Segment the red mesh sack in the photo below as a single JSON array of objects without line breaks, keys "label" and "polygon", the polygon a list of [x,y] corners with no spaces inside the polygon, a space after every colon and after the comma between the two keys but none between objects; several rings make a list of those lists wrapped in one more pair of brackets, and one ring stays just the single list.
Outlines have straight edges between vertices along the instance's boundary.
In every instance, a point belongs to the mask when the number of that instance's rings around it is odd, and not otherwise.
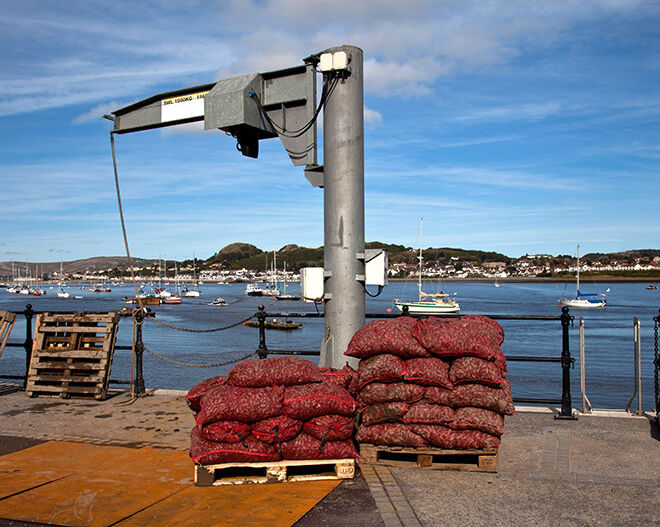
[{"label": "red mesh sack", "polygon": [[250,435],[251,431],[250,427],[248,424],[237,421],[217,421],[204,426],[201,430],[201,434],[204,439],[209,441],[227,443],[233,443],[245,440]]},{"label": "red mesh sack", "polygon": [[415,336],[425,349],[434,355],[445,358],[453,358],[465,356],[472,356],[491,361],[495,360],[499,347],[500,335],[493,325],[498,323],[485,317],[475,316],[465,316],[458,319],[436,319],[432,318],[419,320],[415,332]]},{"label": "red mesh sack", "polygon": [[291,418],[285,415],[278,416],[269,418],[252,424],[251,427],[253,436],[259,440],[269,444],[275,444],[290,440],[297,436],[302,429],[303,422]]},{"label": "red mesh sack", "polygon": [[437,425],[428,425],[416,424],[411,426],[415,433],[418,434],[434,447],[446,449],[457,449],[461,450],[470,449],[475,449],[498,448],[500,443],[500,438],[477,430],[453,430],[443,426]]},{"label": "red mesh sack", "polygon": [[197,427],[193,427],[191,434],[191,442],[189,454],[194,463],[206,465],[235,462],[262,462],[279,461],[281,458],[274,446],[261,442],[249,435],[244,441],[233,443],[223,443],[207,441],[201,435]]},{"label": "red mesh sack", "polygon": [[201,403],[201,410],[195,417],[197,424],[201,428],[206,424],[217,421],[232,420],[250,423],[278,415],[282,413],[282,402],[284,389],[280,387],[256,388],[245,388],[227,385],[222,385],[214,387],[206,393]]},{"label": "red mesh sack", "polygon": [[423,438],[412,430],[408,425],[400,423],[386,423],[382,424],[377,424],[369,426],[361,426],[356,436],[356,440],[361,443],[365,443],[390,446],[418,447],[429,446],[429,443]]},{"label": "red mesh sack", "polygon": [[427,424],[448,425],[454,421],[454,410],[447,406],[419,402],[410,406],[401,420],[406,423]]},{"label": "red mesh sack", "polygon": [[461,384],[451,391],[435,387],[426,387],[425,398],[427,402],[449,406],[454,408],[467,407],[474,407],[487,409],[503,415],[514,415],[514,407],[510,385],[507,380],[497,388],[487,386],[479,384]]},{"label": "red mesh sack", "polygon": [[362,413],[362,425],[370,425],[391,422],[396,422],[401,419],[408,409],[410,403],[402,402],[389,402],[387,403],[375,404],[364,409]]},{"label": "red mesh sack", "polygon": [[349,365],[345,365],[342,369],[336,369],[329,367],[323,367],[319,368],[323,382],[334,384],[337,384],[348,390],[349,390],[351,383],[353,379],[354,371]]},{"label": "red mesh sack", "polygon": [[371,321],[357,331],[350,341],[345,355],[364,359],[376,355],[386,353],[394,354],[402,358],[429,357],[430,355],[415,337],[413,331],[417,324],[414,318],[408,317],[398,317],[392,319]]},{"label": "red mesh sack", "polygon": [[505,356],[501,349],[498,348],[498,352],[494,361],[494,362],[498,367],[500,371],[503,375],[508,372],[508,369]]},{"label": "red mesh sack", "polygon": [[430,386],[428,385],[441,386],[451,390],[452,386],[449,376],[449,364],[438,358],[416,358],[405,361],[405,369],[403,377],[405,381],[421,385]]},{"label": "red mesh sack", "polygon": [[285,388],[283,403],[283,412],[290,417],[303,421],[307,421],[320,415],[335,414],[347,416],[352,416],[355,410],[356,403],[347,390],[338,385],[326,383],[316,383],[289,387]]},{"label": "red mesh sack", "polygon": [[361,408],[375,404],[399,401],[411,403],[419,400],[424,396],[425,387],[416,384],[400,383],[385,384],[381,383],[370,383],[360,390],[357,396],[357,400]]},{"label": "red mesh sack", "polygon": [[354,427],[353,417],[349,416],[335,415],[323,415],[314,418],[303,424],[303,431],[308,434],[318,439],[328,441],[341,441],[351,439]]},{"label": "red mesh sack", "polygon": [[226,383],[228,377],[224,376],[216,376],[202,381],[195,385],[187,394],[185,400],[191,410],[196,413],[200,411],[200,402],[203,397],[212,387],[221,385]]},{"label": "red mesh sack", "polygon": [[461,430],[478,430],[500,437],[504,432],[504,420],[503,416],[490,410],[481,408],[467,407],[457,408],[455,415],[455,421],[449,425],[452,429]]},{"label": "red mesh sack", "polygon": [[236,365],[229,373],[228,384],[243,387],[263,387],[279,385],[287,386],[319,382],[323,379],[317,365],[310,360],[299,357],[283,356],[263,359],[247,360]]},{"label": "red mesh sack", "polygon": [[400,357],[390,354],[380,354],[360,361],[358,367],[358,388],[360,389],[370,382],[381,382],[388,383],[398,381],[402,379],[404,371],[404,362]]},{"label": "red mesh sack", "polygon": [[499,386],[505,381],[498,366],[494,363],[474,357],[462,357],[453,361],[450,371],[450,379],[454,384],[471,383],[478,383],[490,386]]},{"label": "red mesh sack", "polygon": [[281,445],[283,459],[291,460],[306,459],[346,459],[351,458],[356,459],[358,455],[351,440],[339,441],[323,441],[303,432],[294,439],[286,442]]}]

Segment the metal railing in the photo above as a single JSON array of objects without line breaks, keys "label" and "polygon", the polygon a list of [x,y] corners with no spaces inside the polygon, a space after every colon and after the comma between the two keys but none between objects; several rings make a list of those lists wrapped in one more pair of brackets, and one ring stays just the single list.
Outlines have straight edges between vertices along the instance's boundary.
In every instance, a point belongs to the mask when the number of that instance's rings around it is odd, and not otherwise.
[{"label": "metal railing", "polygon": [[[551,404],[560,406],[559,414],[554,417],[561,419],[575,419],[572,408],[570,373],[575,361],[570,355],[569,342],[569,328],[573,320],[567,307],[563,307],[561,316],[496,315],[489,315],[489,318],[497,320],[525,320],[548,321],[560,321],[562,333],[562,348],[561,355],[557,357],[539,356],[526,356],[510,355],[506,356],[506,361],[518,362],[560,363],[562,374],[562,393],[561,398],[514,398],[514,402],[534,404]],[[303,355],[316,356],[320,355],[320,351],[302,350],[269,350],[266,341],[266,319],[270,317],[289,318],[309,317],[316,318],[324,317],[319,313],[266,313],[264,306],[260,305],[255,316],[259,323],[259,344],[256,352],[260,358],[265,358],[269,355]],[[405,305],[402,314],[367,314],[366,318],[396,318],[400,316],[413,316],[419,319],[420,315],[409,314]],[[458,315],[446,315],[442,318],[456,318]]]},{"label": "metal railing", "polygon": [[[574,367],[575,360],[571,355],[569,345],[569,329],[573,321],[567,307],[563,307],[561,316],[497,315],[488,315],[492,319],[499,320],[560,321],[562,336],[562,347],[560,356],[530,356],[506,355],[506,362],[560,363],[562,375],[562,392],[560,398],[542,398],[516,397],[513,402],[520,403],[559,405],[560,411],[556,418],[573,419],[570,370]],[[258,322],[258,345],[255,351],[259,358],[265,358],[271,355],[296,355],[319,356],[321,351],[313,350],[287,349],[269,349],[266,340],[266,319],[271,318],[324,318],[323,313],[313,312],[286,312],[268,313],[261,304],[254,316]],[[115,345],[116,350],[135,350],[134,372],[133,381],[135,394],[142,394],[146,392],[143,365],[143,357],[145,350],[142,335],[143,312],[138,310],[135,314],[135,341],[130,345]],[[33,319],[39,312],[33,310],[31,305],[27,304],[25,310],[14,313],[25,318],[25,338],[23,342],[7,342],[6,346],[24,348],[26,358],[25,375],[0,375],[4,379],[22,380],[24,388],[28,376],[33,340]],[[635,396],[638,396],[638,415],[641,411],[641,354],[640,321],[635,316],[634,323],[635,384],[635,390],[626,410],[629,410]],[[592,408],[585,392],[584,321],[580,318],[580,340],[582,408],[585,413],[587,404]],[[660,407],[660,395],[658,391],[658,377],[660,369],[660,360],[658,354],[658,316],[653,318],[655,325],[655,375],[656,412]],[[385,319],[406,316],[420,317],[420,315],[409,314],[405,308],[402,313],[366,314],[369,319]],[[129,384],[132,381],[111,379],[111,384]],[[452,318],[458,315],[444,315],[445,318]]]}]

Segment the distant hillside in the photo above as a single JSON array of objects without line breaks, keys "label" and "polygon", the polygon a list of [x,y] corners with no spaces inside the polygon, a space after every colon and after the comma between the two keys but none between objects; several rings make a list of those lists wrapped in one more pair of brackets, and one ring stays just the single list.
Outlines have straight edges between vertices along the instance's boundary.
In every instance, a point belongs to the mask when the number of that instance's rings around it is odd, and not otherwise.
[{"label": "distant hillside", "polygon": [[[38,275],[50,274],[56,271],[59,272],[61,264],[63,272],[70,274],[81,273],[87,271],[98,271],[117,268],[124,269],[128,268],[127,257],[112,256],[110,257],[96,257],[71,261],[55,262],[47,262],[43,263],[35,262],[16,261],[0,262],[0,277],[12,278],[12,264],[16,275],[25,276],[28,268],[31,276],[35,276],[38,267]],[[134,265],[138,267],[150,266],[157,263],[157,260],[136,258],[132,258]]]}]

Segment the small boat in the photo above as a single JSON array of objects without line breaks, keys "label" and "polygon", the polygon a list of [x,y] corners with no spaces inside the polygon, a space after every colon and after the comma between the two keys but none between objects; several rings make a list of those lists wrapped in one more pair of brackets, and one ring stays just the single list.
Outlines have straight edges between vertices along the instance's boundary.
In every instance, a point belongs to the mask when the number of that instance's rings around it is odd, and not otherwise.
[{"label": "small boat", "polygon": [[602,294],[591,293],[587,294],[580,291],[580,247],[578,244],[577,249],[577,271],[576,296],[572,298],[560,298],[559,303],[564,306],[579,308],[603,308],[606,304],[606,296]]},{"label": "small boat", "polygon": [[460,309],[459,303],[450,298],[450,295],[442,292],[438,293],[427,293],[422,290],[422,271],[423,267],[422,244],[422,229],[423,219],[420,219],[420,244],[419,253],[418,300],[414,301],[403,301],[399,299],[394,299],[394,305],[402,312],[406,306],[409,313],[430,315],[448,313],[458,313]]},{"label": "small boat", "polygon": [[60,287],[58,291],[57,296],[59,298],[68,298],[70,297],[70,293],[66,291],[61,287]]},{"label": "small boat", "polygon": [[181,304],[182,300],[180,296],[174,294],[170,294],[169,296],[162,298],[162,302],[166,304]]},{"label": "small boat", "polygon": [[246,287],[245,294],[248,296],[263,296],[263,290],[260,286],[255,283],[249,283]]},{"label": "small boat", "polygon": [[645,289],[650,290],[657,290],[657,286],[652,284],[648,284]]},{"label": "small boat", "polygon": [[[287,320],[285,321],[280,321],[276,319],[271,319],[264,322],[265,329],[288,330],[298,329],[302,326],[302,322],[295,322]],[[253,319],[245,322],[244,321],[244,325],[248,327],[259,328],[259,321]]]},{"label": "small boat", "polygon": [[222,297],[218,297],[211,302],[206,305],[209,305],[226,306],[227,304],[227,302]]},{"label": "small boat", "polygon": [[286,279],[286,263],[285,261],[284,268],[283,293],[275,297],[279,301],[296,301],[301,300],[300,296],[293,295],[291,294],[287,294],[286,289],[287,280]]}]

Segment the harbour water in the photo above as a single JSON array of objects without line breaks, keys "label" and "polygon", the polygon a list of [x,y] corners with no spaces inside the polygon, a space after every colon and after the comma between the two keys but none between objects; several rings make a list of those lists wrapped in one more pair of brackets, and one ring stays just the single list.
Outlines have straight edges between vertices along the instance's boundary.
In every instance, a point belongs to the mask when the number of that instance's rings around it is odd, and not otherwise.
[{"label": "harbour water", "polygon": [[[634,391],[633,317],[641,320],[643,410],[653,409],[653,318],[660,307],[660,290],[646,290],[644,283],[594,283],[583,286],[591,292],[610,290],[607,308],[587,310],[571,309],[575,322],[570,331],[571,355],[578,360],[572,374],[573,407],[581,407],[579,375],[578,319],[585,320],[586,392],[594,407],[600,409],[624,409]],[[266,297],[248,297],[244,295],[245,284],[203,284],[200,298],[184,298],[181,305],[152,306],[159,320],[175,326],[194,329],[208,329],[222,327],[244,319],[255,313],[260,304],[265,304],[267,312],[315,312],[315,305],[301,302],[282,302]],[[505,282],[496,288],[490,282],[455,282],[447,286],[461,304],[461,314],[508,315],[560,315],[557,299],[572,290],[573,285],[536,282],[519,283]],[[225,331],[210,333],[179,332],[147,320],[143,331],[145,347],[177,361],[201,364],[221,363],[240,357],[258,348],[258,330],[240,325]],[[132,284],[113,286],[110,293],[92,293],[80,285],[70,287],[72,295],[83,295],[81,299],[58,299],[56,289],[47,289],[48,294],[40,297],[17,295],[0,290],[0,310],[22,311],[29,302],[35,311],[71,311],[106,312],[127,307],[122,298],[133,294]],[[500,320],[505,332],[504,352],[508,355],[548,356],[557,357],[561,354],[561,329],[559,321]],[[561,369],[558,363],[536,363],[510,362],[509,371],[514,397],[561,398]],[[145,353],[144,374],[147,388],[188,389],[201,379],[224,373],[232,366],[217,368],[193,368],[174,365]],[[268,349],[318,350],[324,330],[323,318],[305,318],[301,329],[287,332],[267,331]],[[390,283],[377,298],[367,298],[367,313],[384,313],[393,308],[393,298],[412,298],[416,292],[415,283]],[[25,354],[23,348],[7,347],[0,359],[0,375],[21,375],[25,368]],[[119,350],[115,353],[111,378],[126,380],[130,378],[130,352]],[[131,317],[121,319],[117,344],[130,345],[132,336]],[[19,315],[9,342],[22,343],[25,337],[25,321]],[[208,305],[219,295],[226,299],[228,306]],[[288,291],[296,292],[297,286],[291,285]]]}]

